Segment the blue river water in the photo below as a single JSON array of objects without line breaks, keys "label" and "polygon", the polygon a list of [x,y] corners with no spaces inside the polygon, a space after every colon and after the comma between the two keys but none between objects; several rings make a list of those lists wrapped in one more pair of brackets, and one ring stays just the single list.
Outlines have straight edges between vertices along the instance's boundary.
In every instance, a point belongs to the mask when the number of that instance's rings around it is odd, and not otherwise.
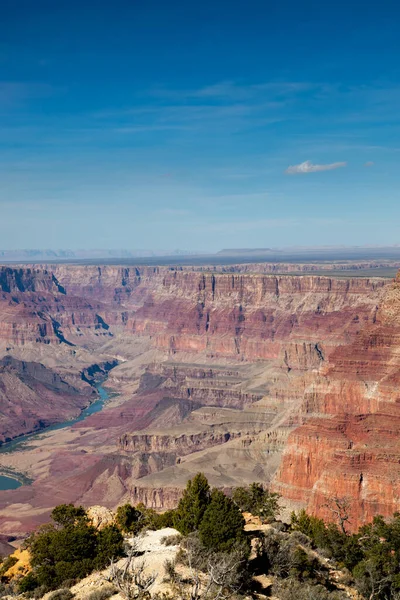
[{"label": "blue river water", "polygon": [[[105,403],[110,398],[107,392],[100,384],[96,385],[99,396],[99,398],[82,411],[78,417],[72,420],[62,422],[48,427],[36,432],[22,436],[10,442],[8,442],[0,446],[0,453],[8,453],[18,451],[28,440],[32,440],[37,438],[44,433],[65,428],[83,420],[89,416],[98,412],[101,411]],[[15,489],[21,486],[23,484],[15,478],[3,475],[0,475],[0,491]]]}]

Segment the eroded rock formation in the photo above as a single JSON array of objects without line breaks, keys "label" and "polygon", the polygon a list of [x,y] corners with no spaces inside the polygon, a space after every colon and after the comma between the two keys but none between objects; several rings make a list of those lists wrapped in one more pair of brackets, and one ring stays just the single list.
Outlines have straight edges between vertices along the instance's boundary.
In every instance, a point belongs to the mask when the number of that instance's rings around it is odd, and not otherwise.
[{"label": "eroded rock formation", "polygon": [[[389,514],[398,508],[397,466],[400,459],[398,399],[400,358],[400,283],[381,278],[347,278],[209,272],[165,267],[112,267],[57,265],[22,269],[0,268],[0,346],[15,358],[37,352],[62,380],[78,389],[77,400],[80,404],[90,364],[116,364],[109,382],[121,394],[120,400],[57,438],[49,437],[44,445],[18,453],[20,465],[32,464],[33,486],[6,493],[0,504],[0,520],[6,533],[23,529],[33,513],[39,521],[56,500],[106,504],[111,507],[124,500],[142,501],[158,508],[174,506],[189,476],[202,469],[213,484],[225,489],[255,480],[272,483],[288,504],[305,505],[314,512],[329,518],[328,500],[335,495],[353,497],[352,520],[353,527],[379,512]],[[16,527],[11,517],[13,503],[33,507]],[[40,468],[36,464],[39,449],[41,453]]]},{"label": "eroded rock formation", "polygon": [[62,379],[58,374],[38,363],[20,361],[6,355],[0,362],[0,444],[21,435],[35,431],[52,424],[66,420],[78,415],[84,407],[89,404],[95,393],[89,386],[83,390],[78,390]]},{"label": "eroded rock formation", "polygon": [[329,500],[335,496],[349,499],[351,508],[351,525],[353,529],[376,514],[390,515],[400,507],[399,467],[400,463],[400,387],[400,277],[389,286],[372,323],[361,329],[349,344],[339,346],[332,355],[328,364],[321,372],[319,381],[310,394],[304,394],[305,409],[322,415],[312,419],[291,433],[277,477],[276,485],[287,498],[305,502],[313,512],[330,518]]}]

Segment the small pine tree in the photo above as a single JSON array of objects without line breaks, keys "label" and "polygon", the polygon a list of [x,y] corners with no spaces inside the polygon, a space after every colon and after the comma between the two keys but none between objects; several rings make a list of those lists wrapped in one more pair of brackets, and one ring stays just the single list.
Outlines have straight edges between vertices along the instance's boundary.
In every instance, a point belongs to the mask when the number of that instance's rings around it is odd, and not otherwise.
[{"label": "small pine tree", "polygon": [[209,505],[205,512],[199,527],[200,540],[205,547],[212,550],[224,552],[231,550],[235,543],[244,541],[244,519],[239,509],[231,499],[224,495],[221,491],[214,489],[211,495],[211,500]]},{"label": "small pine tree", "polygon": [[117,510],[115,520],[117,525],[123,532],[128,533],[132,533],[136,534],[140,530],[142,513],[133,506],[128,503],[127,504],[119,506]]},{"label": "small pine tree", "polygon": [[187,486],[180,501],[174,517],[174,525],[179,532],[183,535],[187,535],[192,532],[198,530],[206,510],[210,502],[210,487],[207,479],[204,474],[198,473],[193,479],[188,481]]}]

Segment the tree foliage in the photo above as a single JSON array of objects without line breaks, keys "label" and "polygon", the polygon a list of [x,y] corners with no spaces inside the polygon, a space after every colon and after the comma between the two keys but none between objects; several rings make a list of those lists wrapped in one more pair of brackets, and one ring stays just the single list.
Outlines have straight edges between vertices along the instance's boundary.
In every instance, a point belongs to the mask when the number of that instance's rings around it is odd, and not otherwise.
[{"label": "tree foliage", "polygon": [[142,503],[139,504],[135,507],[128,503],[119,507],[118,507],[115,520],[118,527],[122,532],[136,535],[141,531],[147,529],[157,530],[167,527],[173,527],[176,510],[169,510],[159,514],[155,510],[148,508]]},{"label": "tree foliage", "polygon": [[26,591],[35,587],[44,586],[49,590],[58,588],[65,580],[83,578],[95,569],[103,568],[114,557],[120,557],[123,553],[123,538],[116,526],[108,526],[99,531],[92,526],[83,508],[70,505],[59,505],[52,513],[53,523],[45,526],[31,536],[26,542],[31,555],[32,573],[21,580],[20,589]]},{"label": "tree foliage", "polygon": [[72,504],[64,505],[59,505],[54,508],[51,514],[51,517],[55,525],[55,526],[63,528],[80,524],[87,525],[89,521],[87,514],[84,508],[81,506],[76,507]]},{"label": "tree foliage", "polygon": [[127,504],[118,507],[116,514],[115,521],[118,527],[125,533],[132,533],[136,534],[140,530],[142,526],[142,513],[128,502]]},{"label": "tree foliage", "polygon": [[239,509],[234,502],[219,490],[214,489],[211,495],[211,499],[198,528],[201,542],[205,547],[215,551],[224,552],[228,551],[238,542],[244,541],[244,519]]},{"label": "tree foliage", "polygon": [[339,566],[344,566],[351,570],[357,587],[362,595],[370,600],[388,600],[397,598],[400,592],[400,513],[395,513],[392,519],[386,520],[380,516],[375,517],[373,522],[360,528],[359,532],[352,534],[346,533],[345,529],[339,521],[339,527],[333,524],[326,524],[320,519],[307,515],[304,510],[297,515],[292,515],[292,528],[308,535],[317,547],[323,549],[338,562]]},{"label": "tree foliage", "polygon": [[274,520],[279,514],[280,510],[279,501],[280,495],[269,491],[265,490],[261,484],[255,482],[246,487],[238,487],[233,491],[232,498],[236,505],[244,512],[249,512],[254,515],[259,517],[263,520]]},{"label": "tree foliage", "polygon": [[202,521],[203,517],[210,502],[211,495],[210,488],[207,478],[202,473],[198,473],[193,479],[188,481],[186,488],[180,501],[174,519],[174,525],[179,532],[183,535],[187,535],[192,532],[198,530]]}]

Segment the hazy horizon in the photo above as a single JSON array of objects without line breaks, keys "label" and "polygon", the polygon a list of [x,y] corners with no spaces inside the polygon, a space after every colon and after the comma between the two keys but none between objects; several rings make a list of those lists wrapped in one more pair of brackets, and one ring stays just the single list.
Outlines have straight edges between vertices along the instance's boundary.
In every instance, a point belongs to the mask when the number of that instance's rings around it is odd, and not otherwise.
[{"label": "hazy horizon", "polygon": [[217,252],[191,252],[183,250],[107,249],[34,249],[0,250],[0,264],[32,264],[49,263],[123,265],[198,265],[227,265],[253,263],[328,263],[337,264],[346,262],[351,263],[358,263],[358,270],[365,261],[373,268],[400,267],[400,246],[375,246],[371,245],[359,246],[325,246],[303,246],[280,248],[241,248],[221,249]]}]

